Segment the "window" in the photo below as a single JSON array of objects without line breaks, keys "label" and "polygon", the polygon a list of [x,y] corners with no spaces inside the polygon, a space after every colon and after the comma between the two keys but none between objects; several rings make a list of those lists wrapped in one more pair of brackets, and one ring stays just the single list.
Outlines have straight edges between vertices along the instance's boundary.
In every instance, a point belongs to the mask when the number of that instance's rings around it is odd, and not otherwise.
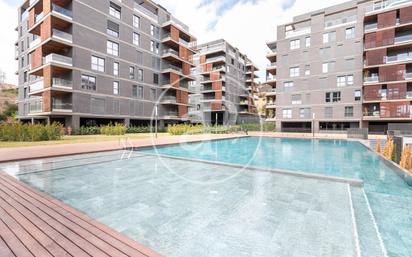
[{"label": "window", "polygon": [[345,31],[345,38],[347,39],[351,39],[355,38],[355,28],[353,27],[349,28],[348,27]]},{"label": "window", "polygon": [[118,62],[114,62],[113,71],[113,75],[115,76],[119,76],[119,63]]},{"label": "window", "polygon": [[138,95],[138,86],[137,85],[133,85],[132,88],[132,95],[133,97],[137,97]]},{"label": "window", "polygon": [[92,56],[91,59],[91,69],[96,71],[103,72],[105,71],[105,60],[102,58],[94,56]]},{"label": "window", "polygon": [[291,91],[294,85],[294,83],[292,82],[284,82],[284,91],[286,92]]},{"label": "window", "polygon": [[143,86],[136,86],[136,97],[141,98],[143,98]]},{"label": "window", "polygon": [[121,7],[111,2],[110,3],[109,10],[109,14],[114,17],[118,19],[121,19]]},{"label": "window", "polygon": [[119,55],[119,44],[111,41],[107,41],[107,53],[112,55],[117,56]]},{"label": "window", "polygon": [[135,67],[129,67],[129,79],[135,79]]},{"label": "window", "polygon": [[158,70],[160,70],[160,58],[156,57],[157,56],[152,56],[152,68]]},{"label": "window", "polygon": [[300,118],[308,119],[312,117],[310,117],[311,115],[311,108],[300,108],[299,112]]},{"label": "window", "polygon": [[300,40],[298,39],[294,40],[291,40],[290,43],[290,49],[292,50],[301,48],[300,47]]},{"label": "window", "polygon": [[156,99],[156,89],[152,88],[150,91],[150,100],[155,101]]},{"label": "window", "polygon": [[333,118],[333,107],[325,107],[324,113],[324,117],[327,118]]},{"label": "window", "polygon": [[347,75],[345,76],[338,76],[337,79],[337,86],[340,87],[344,87],[348,85],[353,85],[354,81],[353,80],[353,75]]},{"label": "window", "polygon": [[96,91],[96,78],[91,76],[86,75],[82,75],[81,78],[81,88],[87,90]]},{"label": "window", "polygon": [[119,82],[115,81],[114,83],[113,81],[113,94],[115,95],[119,95]]},{"label": "window", "polygon": [[324,44],[329,43],[336,41],[336,32],[327,32],[329,33],[324,33],[323,36],[323,42]]},{"label": "window", "polygon": [[107,22],[107,34],[114,37],[119,37],[119,25],[109,20]]},{"label": "window", "polygon": [[292,117],[292,110],[290,109],[283,109],[282,112],[283,118],[286,118],[291,119]]},{"label": "window", "polygon": [[155,26],[152,24],[151,25],[151,36],[156,37],[154,38],[159,38],[160,32],[159,28]]},{"label": "window", "polygon": [[139,81],[143,81],[144,77],[143,79],[143,69],[138,69],[137,74],[137,78]]},{"label": "window", "polygon": [[137,64],[143,64],[143,52],[137,51]]},{"label": "window", "polygon": [[290,73],[290,77],[298,77],[300,73],[299,67],[292,67],[290,68],[289,69]]},{"label": "window", "polygon": [[140,26],[140,17],[135,15],[133,15],[133,27],[135,28],[139,28]]},{"label": "window", "polygon": [[345,117],[353,117],[354,115],[354,110],[353,106],[348,106],[346,107],[345,108]]},{"label": "window", "polygon": [[157,85],[158,85],[159,81],[159,74],[154,73],[153,76],[153,83]]},{"label": "window", "polygon": [[310,65],[305,65],[305,75],[308,76],[311,74],[310,67]]},{"label": "window", "polygon": [[292,105],[302,104],[301,95],[297,94],[298,95],[292,95]]},{"label": "window", "polygon": [[354,94],[355,98],[355,101],[360,101],[361,99],[361,90],[355,90]]},{"label": "window", "polygon": [[331,72],[334,71],[335,66],[335,62],[333,61],[331,62],[327,62],[322,64],[322,72],[325,73]]},{"label": "window", "polygon": [[134,32],[133,35],[133,44],[137,46],[141,45],[140,44],[140,34]]},{"label": "window", "polygon": [[160,44],[158,42],[152,41],[151,42],[151,51],[154,53],[159,54],[159,48]]},{"label": "window", "polygon": [[305,47],[310,47],[311,45],[311,38],[310,37],[306,37],[305,40]]},{"label": "window", "polygon": [[325,96],[325,102],[329,103],[332,102],[337,102],[341,101],[341,92],[327,92]]}]

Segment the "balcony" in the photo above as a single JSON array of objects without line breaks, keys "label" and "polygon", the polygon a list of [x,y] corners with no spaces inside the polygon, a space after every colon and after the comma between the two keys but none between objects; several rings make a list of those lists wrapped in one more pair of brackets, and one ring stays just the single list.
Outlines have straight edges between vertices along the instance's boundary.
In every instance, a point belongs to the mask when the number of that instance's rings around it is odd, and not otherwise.
[{"label": "balcony", "polygon": [[59,6],[55,4],[52,4],[52,11],[57,13],[71,20],[73,16],[72,13],[72,11],[65,8]]},{"label": "balcony", "polygon": [[29,16],[29,12],[27,11],[26,11],[22,13],[21,17],[21,21],[25,21],[28,17]]},{"label": "balcony", "polygon": [[31,93],[39,91],[44,89],[44,80],[42,79],[38,79],[40,80],[33,81],[29,83],[29,92]]},{"label": "balcony", "polygon": [[376,23],[371,23],[369,24],[365,24],[364,27],[364,31],[367,32],[373,31],[378,29],[378,24]]},{"label": "balcony", "polygon": [[221,51],[224,52],[226,51],[226,47],[225,43],[222,43],[218,44],[209,46],[205,46],[199,49],[202,53],[208,53],[217,52]]},{"label": "balcony", "polygon": [[243,100],[238,103],[241,105],[249,105],[249,101],[245,100]]},{"label": "balcony", "polygon": [[412,34],[406,34],[408,35],[396,36],[394,40],[395,44],[400,44],[405,42],[412,41]]},{"label": "balcony", "polygon": [[188,48],[192,49],[196,48],[197,44],[197,42],[196,41],[188,42],[180,38],[179,41],[179,43],[183,44],[186,48]]},{"label": "balcony", "polygon": [[59,78],[52,78],[52,87],[60,87],[70,89],[73,87],[73,81],[71,80]]},{"label": "balcony", "polygon": [[172,65],[165,65],[163,68],[163,73],[168,73],[166,72],[172,71],[180,73],[184,73],[183,72],[182,68]]},{"label": "balcony", "polygon": [[59,99],[53,98],[52,109],[52,111],[57,112],[72,112],[72,103],[68,102],[64,102]]},{"label": "balcony", "polygon": [[163,55],[170,55],[168,54],[174,55],[178,57],[179,57],[179,52],[173,49],[169,48],[170,49],[164,49],[163,51]]},{"label": "balcony", "polygon": [[39,113],[43,112],[43,102],[41,98],[33,100],[32,100],[29,105],[29,113],[31,114],[35,113]]},{"label": "balcony", "polygon": [[277,62],[272,62],[268,64],[267,67],[270,68],[275,68],[277,66]]},{"label": "balcony", "polygon": [[30,41],[29,48],[32,49],[33,49],[37,47],[41,42],[41,37],[37,37],[36,39],[31,42]]},{"label": "balcony", "polygon": [[72,60],[72,58],[70,57],[57,54],[50,54],[43,58],[43,65],[52,64],[50,63],[56,64],[60,64],[64,65],[71,66],[73,65]]},{"label": "balcony", "polygon": [[301,28],[290,30],[285,32],[285,37],[288,38],[299,36],[312,33],[311,32],[311,27],[303,27],[305,28]]},{"label": "balcony", "polygon": [[383,1],[376,2],[366,7],[366,11],[365,9],[366,14],[368,14],[372,12],[381,11],[400,5],[412,2],[411,0],[381,0]]},{"label": "balcony", "polygon": [[218,57],[214,57],[206,59],[206,63],[222,62],[226,62],[226,57],[224,56],[216,56]]},{"label": "balcony", "polygon": [[164,111],[163,113],[163,117],[170,118],[177,118],[178,116],[178,112],[176,111]]},{"label": "balcony", "polygon": [[52,32],[52,37],[65,41],[69,43],[72,43],[72,34],[55,29],[53,29]]},{"label": "balcony", "polygon": [[162,97],[161,102],[163,104],[175,104],[177,103],[177,99],[176,96],[170,95],[166,95]]},{"label": "balcony", "polygon": [[379,82],[379,75],[377,74],[372,74],[372,76],[365,76],[364,78],[364,82],[366,83],[370,83]]},{"label": "balcony", "polygon": [[158,16],[154,13],[140,5],[136,3],[134,5],[134,10],[137,12],[139,12],[157,21],[158,21]]},{"label": "balcony", "polygon": [[384,59],[384,64],[388,64],[397,62],[412,61],[412,54],[410,55],[406,53],[407,54],[402,54],[391,56],[385,56]]}]

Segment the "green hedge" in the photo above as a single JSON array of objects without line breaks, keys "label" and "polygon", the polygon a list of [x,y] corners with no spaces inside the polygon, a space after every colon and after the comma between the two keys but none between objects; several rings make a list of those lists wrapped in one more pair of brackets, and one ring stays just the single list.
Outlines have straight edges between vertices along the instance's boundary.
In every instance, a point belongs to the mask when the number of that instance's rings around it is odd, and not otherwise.
[{"label": "green hedge", "polygon": [[50,125],[34,124],[30,124],[15,123],[11,124],[0,124],[0,141],[32,142],[41,141],[60,140],[64,133],[64,129],[62,125],[58,123],[54,123]]},{"label": "green hedge", "polygon": [[262,124],[256,123],[258,124],[245,124],[229,126],[224,126],[220,125],[216,126],[212,126],[194,125],[188,124],[168,125],[167,132],[171,135],[182,135],[187,134],[185,135],[202,134],[226,134],[235,133],[241,131],[275,131],[275,123],[266,123]]},{"label": "green hedge", "polygon": [[249,131],[264,131],[268,132],[271,131],[275,131],[276,125],[275,127],[275,123],[267,123],[259,124],[261,123],[256,123],[254,124],[242,124],[240,125],[240,129],[244,131],[246,130]]}]

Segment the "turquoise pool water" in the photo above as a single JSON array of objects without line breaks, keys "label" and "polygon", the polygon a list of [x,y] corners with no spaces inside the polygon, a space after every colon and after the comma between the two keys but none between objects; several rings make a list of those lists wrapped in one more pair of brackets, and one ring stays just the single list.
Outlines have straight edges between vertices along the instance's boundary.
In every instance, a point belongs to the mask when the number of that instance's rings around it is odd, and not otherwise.
[{"label": "turquoise pool water", "polygon": [[149,149],[143,151],[163,155],[246,165],[257,167],[312,173],[331,176],[360,179],[364,181],[364,188],[389,255],[394,256],[412,256],[412,197],[412,187],[408,186],[402,178],[396,174],[394,170],[384,162],[374,153],[358,142],[339,140],[313,140],[278,138],[267,138],[250,137],[233,140],[222,140]]},{"label": "turquoise pool water", "polygon": [[[131,153],[117,152],[83,155],[19,162],[0,165],[0,170],[4,170],[22,181],[67,203],[104,223],[167,256],[185,257],[190,256],[206,257],[213,256],[297,256],[378,256],[405,257],[412,256],[412,189],[388,166],[376,155],[357,142],[264,138],[245,138],[178,145],[151,149],[142,149]],[[306,178],[200,162],[197,160],[204,160],[232,164],[359,179],[364,181],[364,188],[326,180]],[[177,160],[169,156],[186,158]]]}]

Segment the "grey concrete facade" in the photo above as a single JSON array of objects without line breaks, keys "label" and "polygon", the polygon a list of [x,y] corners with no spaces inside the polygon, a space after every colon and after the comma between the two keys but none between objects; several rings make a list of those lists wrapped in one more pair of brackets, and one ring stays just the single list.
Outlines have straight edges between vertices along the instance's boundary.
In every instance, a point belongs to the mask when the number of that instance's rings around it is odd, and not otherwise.
[{"label": "grey concrete facade", "polygon": [[[19,84],[18,117],[23,120],[39,120],[58,121],[73,127],[111,122],[121,122],[127,125],[149,124],[155,112],[155,105],[159,105],[158,119],[168,122],[181,122],[188,119],[179,108],[186,103],[176,101],[167,105],[157,102],[164,93],[163,85],[170,84],[170,73],[177,73],[181,81],[190,81],[191,77],[185,77],[182,71],[168,71],[171,61],[162,58],[164,51],[170,47],[166,44],[173,39],[167,38],[174,28],[177,32],[177,38],[182,33],[189,35],[188,27],[177,20],[163,7],[150,1],[136,0],[109,1],[85,0],[31,0],[24,3],[19,9],[19,38],[16,44],[16,49],[19,61]],[[190,35],[189,40],[175,39],[177,56],[172,56],[179,60],[179,54],[190,46],[195,46],[195,38]],[[64,55],[63,62],[53,60],[49,63],[44,63],[50,53],[57,59]],[[64,87],[53,87],[56,75],[64,81]],[[89,76],[87,82],[95,81],[94,85],[87,87],[84,76]],[[53,85],[48,85],[46,76],[51,76]],[[51,23],[51,35],[47,36],[48,24]],[[174,66],[181,69],[182,61]],[[36,65],[36,58],[40,59],[40,65]],[[38,44],[32,44],[37,38]],[[109,42],[116,43],[109,47]],[[48,74],[48,68],[52,74]]]}]

